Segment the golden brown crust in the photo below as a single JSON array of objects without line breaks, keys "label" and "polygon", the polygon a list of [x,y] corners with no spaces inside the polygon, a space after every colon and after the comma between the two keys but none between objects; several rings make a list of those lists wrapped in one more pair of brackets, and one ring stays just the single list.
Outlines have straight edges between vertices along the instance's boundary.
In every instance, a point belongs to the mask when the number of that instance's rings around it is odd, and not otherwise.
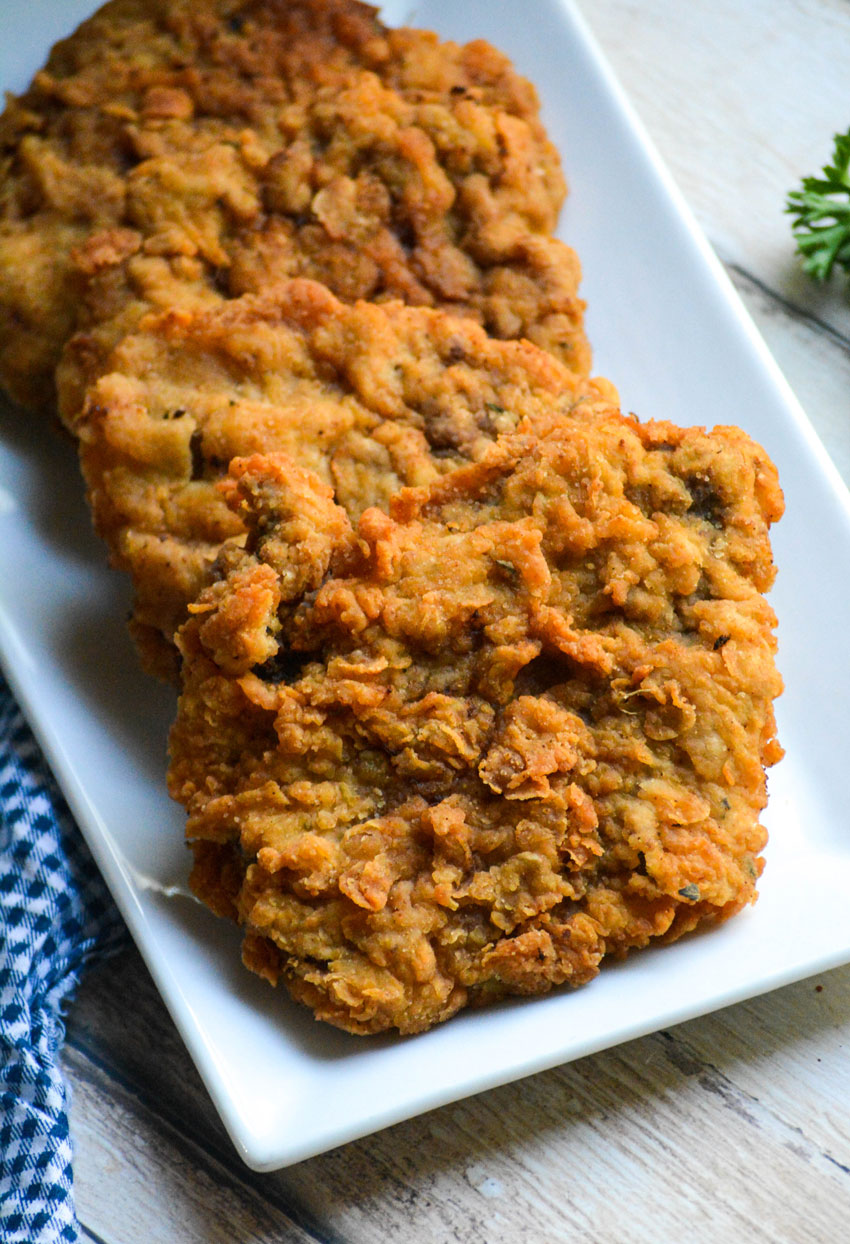
[{"label": "golden brown crust", "polygon": [[564,189],[557,155],[540,124],[535,89],[483,40],[460,47],[428,32],[385,29],[368,6],[344,0],[114,0],[57,47],[26,93],[10,101],[0,121],[0,380],[14,397],[32,407],[52,400],[53,374],[63,345],[77,326],[88,333],[62,367],[63,411],[72,420],[99,360],[147,307],[198,307],[254,289],[275,277],[308,276],[328,282],[342,298],[399,298],[469,314],[500,336],[528,335],[586,373],[589,363],[574,254],[551,237]]},{"label": "golden brown crust", "polygon": [[283,451],[333,485],[339,502],[354,520],[370,505],[386,506],[399,486],[428,482],[460,461],[476,459],[498,433],[552,411],[569,412],[609,403],[614,390],[604,382],[576,378],[548,354],[526,343],[493,341],[477,325],[439,312],[393,304],[347,306],[314,281],[279,283],[274,296],[237,298],[211,311],[150,316],[112,352],[105,375],[91,389],[75,429],[96,527],[109,544],[114,564],[132,575],[136,592],[133,631],[149,669],[168,677],[174,670],[171,637],[194,599],[223,540],[239,535],[241,526],[216,489],[232,458],[256,452]]},{"label": "golden brown crust", "polygon": [[[782,687],[774,663],[773,614],[762,595],[774,578],[767,528],[783,511],[775,471],[763,451],[737,429],[686,430],[601,413],[577,422],[556,418],[501,436],[478,460],[395,498],[389,514],[367,509],[353,532],[318,479],[308,505],[309,476],[280,455],[239,462],[226,492],[249,523],[247,547],[230,550],[179,636],[185,682],[172,738],[171,793],[187,808],[196,893],[217,910],[236,913],[245,930],[244,961],[272,982],[282,981],[321,1018],[354,1032],[419,1031],[468,1005],[590,980],[602,959],[726,918],[754,899],[766,836],[758,818],[765,801],[764,767],[779,758],[771,703]],[[292,539],[294,514],[301,515],[302,537]]]}]

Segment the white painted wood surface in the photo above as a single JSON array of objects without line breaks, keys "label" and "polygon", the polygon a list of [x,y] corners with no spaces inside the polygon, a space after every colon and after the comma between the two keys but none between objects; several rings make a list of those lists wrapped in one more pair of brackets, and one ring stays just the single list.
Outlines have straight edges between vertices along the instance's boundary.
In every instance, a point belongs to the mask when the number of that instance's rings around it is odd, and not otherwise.
[{"label": "white painted wood surface", "polygon": [[[135,950],[90,975],[70,1013],[64,1063],[71,1086],[78,1208],[86,1237],[109,1244],[276,1241],[375,1244],[391,1240],[501,1244],[664,1244],[679,1240],[828,1244],[848,1238],[850,1202],[850,967],[424,1116],[273,1175],[256,1176],[240,1165]],[[845,478],[850,479],[850,304],[839,286],[815,290],[798,274],[783,208],[786,191],[806,172],[815,172],[830,153],[832,133],[850,124],[846,65],[850,39],[850,2],[830,0],[585,0],[584,11],[628,93]],[[522,8],[523,20],[533,20],[533,3]]]}]

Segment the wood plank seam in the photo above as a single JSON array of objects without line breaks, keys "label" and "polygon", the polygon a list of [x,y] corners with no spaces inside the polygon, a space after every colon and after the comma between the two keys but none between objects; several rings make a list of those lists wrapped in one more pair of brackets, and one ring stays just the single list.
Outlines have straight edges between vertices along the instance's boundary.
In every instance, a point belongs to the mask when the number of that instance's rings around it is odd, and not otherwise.
[{"label": "wood plank seam", "polygon": [[774,288],[737,263],[720,258],[729,273],[733,273],[755,287],[778,306],[789,317],[805,324],[813,330],[828,336],[834,343],[850,351],[850,336],[845,335],[832,325],[785,297]]},{"label": "wood plank seam", "polygon": [[92,1241],[92,1244],[110,1244],[110,1242],[105,1240],[83,1221],[78,1219],[81,1231],[86,1240]]},{"label": "wood plank seam", "polygon": [[[176,1119],[152,1104],[142,1092],[120,1073],[114,1074],[104,1060],[79,1048],[79,1042],[70,1043],[66,1044],[63,1061],[73,1089],[74,1080],[86,1081],[97,1089],[97,1073],[120,1087],[154,1123],[173,1136],[175,1146],[202,1158],[205,1171],[213,1180],[223,1168],[229,1181],[263,1202],[267,1207],[288,1219],[292,1225],[318,1244],[347,1244],[344,1240],[328,1234],[302,1209],[263,1185],[263,1176],[245,1167],[228,1141],[227,1146],[211,1143],[194,1130],[185,1129]],[[73,1131],[73,1098],[72,1094],[72,1135]]]},{"label": "wood plank seam", "polygon": [[845,1174],[850,1175],[850,1167],[842,1163],[826,1152],[824,1155],[827,1161],[835,1165]]},{"label": "wood plank seam", "polygon": [[[738,1116],[758,1128],[768,1121],[780,1132],[780,1141],[811,1163],[811,1155],[821,1160],[816,1164],[819,1170],[824,1162],[830,1165],[824,1173],[830,1173],[829,1167],[834,1167],[846,1175],[850,1175],[850,1168],[827,1152],[807,1135],[801,1127],[786,1120],[774,1109],[768,1106],[757,1097],[734,1083],[719,1067],[702,1059],[686,1042],[667,1030],[658,1033],[657,1038],[666,1057],[686,1076],[695,1078],[702,1089],[716,1096]],[[808,1153],[799,1152],[801,1139],[809,1149]]]}]

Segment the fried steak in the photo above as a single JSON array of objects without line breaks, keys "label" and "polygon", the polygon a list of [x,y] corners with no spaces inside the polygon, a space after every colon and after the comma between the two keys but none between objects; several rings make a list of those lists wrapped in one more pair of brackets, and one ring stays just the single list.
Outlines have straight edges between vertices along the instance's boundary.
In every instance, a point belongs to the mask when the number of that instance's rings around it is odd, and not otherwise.
[{"label": "fried steak", "polygon": [[59,375],[63,418],[74,423],[86,385],[99,374],[102,359],[146,309],[205,307],[296,275],[318,278],[347,300],[392,298],[443,307],[479,320],[496,336],[533,338],[582,373],[589,369],[575,254],[551,236],[564,191],[558,156],[540,123],[535,89],[495,50],[480,39],[462,47],[422,31],[386,29],[371,8],[351,0],[113,0],[58,46],[26,92],[9,100],[0,122],[0,382],[20,403],[33,408],[54,402],[53,376],[66,340],[82,330]]},{"label": "fried steak", "polygon": [[355,1033],[420,1031],[467,1005],[589,981],[603,959],[725,919],[753,900],[766,834],[758,819],[766,800],[764,768],[779,758],[771,703],[782,687],[774,663],[774,616],[763,596],[775,577],[767,531],[783,510],[775,470],[763,450],[738,429],[690,430],[603,413],[575,422],[556,416],[499,437],[478,460],[393,497],[389,514],[369,508],[354,529],[327,485],[280,454],[234,462],[223,495],[249,531],[245,548],[229,545],[179,636],[184,686],[171,742],[170,791],[187,808],[195,893],[216,911],[241,922],[245,964],[314,1009],[318,1017]]},{"label": "fried steak", "polygon": [[106,374],[92,386],[75,430],[96,528],[109,544],[113,563],[131,574],[136,592],[132,629],[147,668],[161,676],[173,677],[176,653],[171,638],[203,584],[222,541],[240,535],[241,525],[216,488],[232,458],[258,452],[283,451],[333,485],[338,501],[354,521],[370,505],[386,507],[400,486],[427,483],[463,460],[475,460],[498,434],[554,409],[573,419],[611,403],[615,392],[607,382],[578,378],[545,352],[527,343],[495,341],[471,321],[397,303],[345,305],[316,282],[297,279],[278,285],[274,297],[243,296],[209,311],[151,314],[110,354]]}]

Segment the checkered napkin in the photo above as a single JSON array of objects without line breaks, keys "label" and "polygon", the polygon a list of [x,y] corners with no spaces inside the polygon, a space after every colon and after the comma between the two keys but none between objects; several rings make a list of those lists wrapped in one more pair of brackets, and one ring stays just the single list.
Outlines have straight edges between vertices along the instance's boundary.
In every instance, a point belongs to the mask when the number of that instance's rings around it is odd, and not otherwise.
[{"label": "checkered napkin", "polygon": [[95,958],[117,948],[125,936],[123,924],[33,738],[5,682],[0,675],[0,1239],[5,1244],[48,1244],[79,1239],[74,1204],[65,1086],[56,1059],[64,1034],[60,1010],[70,999],[83,968]]}]

